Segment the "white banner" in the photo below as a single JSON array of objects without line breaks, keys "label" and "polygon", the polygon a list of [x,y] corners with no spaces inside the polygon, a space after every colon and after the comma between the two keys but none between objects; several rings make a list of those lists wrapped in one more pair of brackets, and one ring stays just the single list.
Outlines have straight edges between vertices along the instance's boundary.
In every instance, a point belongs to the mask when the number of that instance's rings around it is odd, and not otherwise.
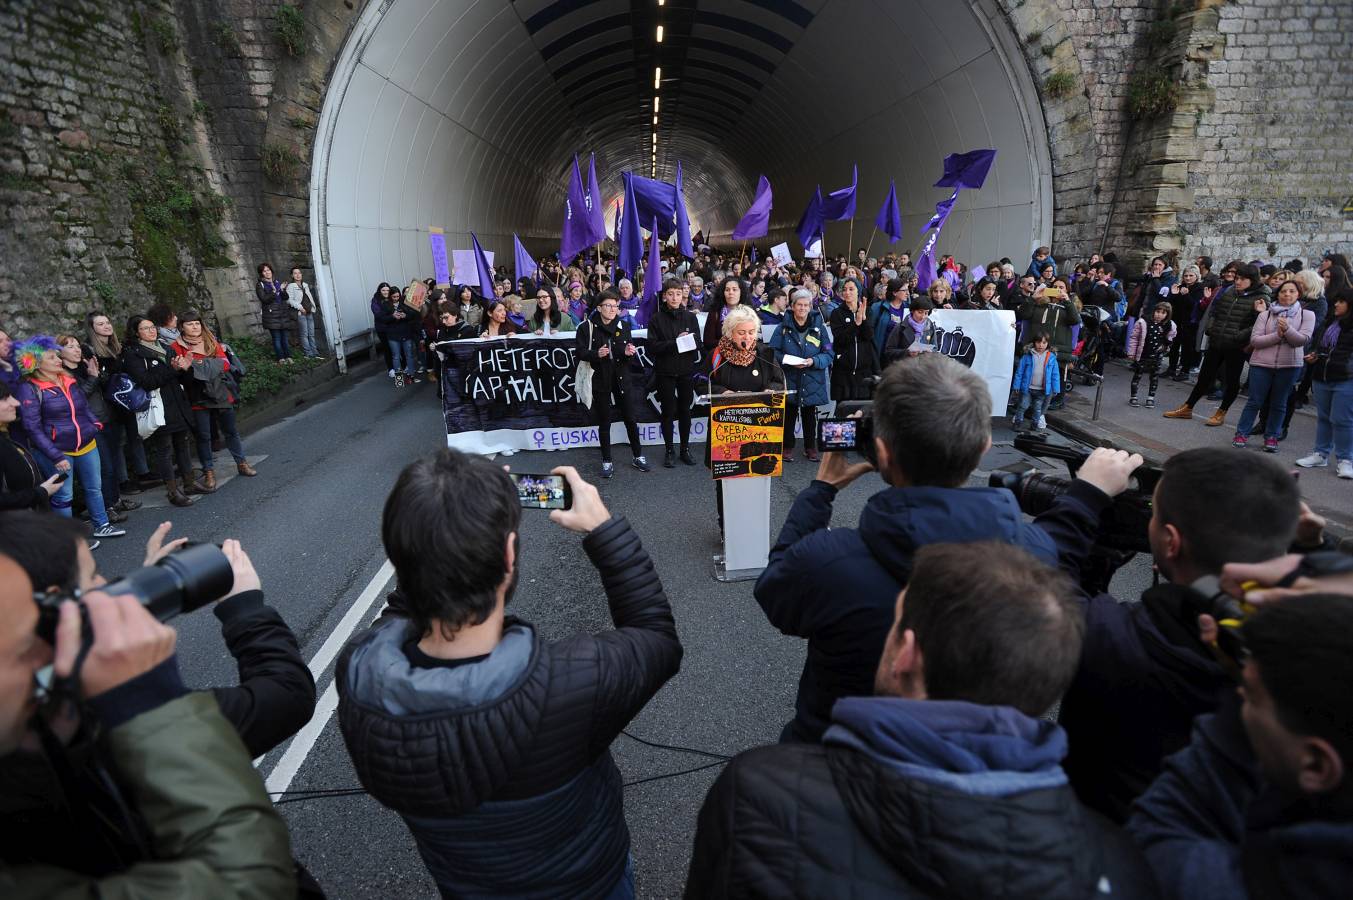
[{"label": "white banner", "polygon": [[[452,280],[459,285],[469,283],[476,288],[479,283],[476,264],[473,249],[453,249],[452,254]],[[494,251],[485,250],[484,254],[491,271],[494,265],[495,257]]]},{"label": "white banner", "polygon": [[986,381],[990,391],[993,416],[1003,416],[1007,406],[1012,379],[1016,336],[1014,312],[1005,310],[991,311],[935,309],[929,318],[935,325],[938,351],[969,367]]},{"label": "white banner", "polygon": [[783,266],[792,266],[793,260],[789,247],[787,243],[781,243],[771,247],[771,254],[773,259],[779,264]]}]

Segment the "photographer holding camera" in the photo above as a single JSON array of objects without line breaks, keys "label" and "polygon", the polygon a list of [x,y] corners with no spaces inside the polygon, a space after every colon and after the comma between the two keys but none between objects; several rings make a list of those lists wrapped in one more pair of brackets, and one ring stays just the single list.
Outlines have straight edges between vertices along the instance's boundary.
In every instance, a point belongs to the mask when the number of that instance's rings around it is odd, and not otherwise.
[{"label": "photographer holding camera", "polygon": [[[1069,751],[1065,766],[1081,801],[1117,822],[1125,821],[1131,804],[1159,774],[1164,757],[1186,746],[1194,717],[1214,710],[1233,685],[1210,648],[1199,638],[1198,616],[1215,614],[1221,595],[1217,580],[1226,564],[1260,562],[1284,553],[1295,537],[1302,506],[1296,481],[1275,459],[1206,447],[1181,452],[1167,459],[1154,491],[1147,536],[1158,573],[1166,580],[1143,593],[1140,603],[1125,603],[1104,592],[1085,599],[1087,630],[1079,671],[1062,701],[1058,718],[1069,736]],[[1086,558],[1105,535],[1100,531],[1114,497],[1126,491],[1142,457],[1100,447],[1089,455],[1064,493],[1034,521],[1055,539],[1063,570],[1079,576]]]},{"label": "photographer holding camera", "polygon": [[[1353,734],[1353,600],[1347,593],[1348,558],[1343,558],[1339,575],[1301,574],[1290,588],[1279,588],[1281,599],[1261,601],[1252,590],[1245,597],[1258,606],[1239,628],[1246,656],[1241,674],[1240,704],[1231,693],[1217,713],[1197,720],[1189,746],[1166,761],[1163,772],[1135,804],[1126,829],[1142,849],[1166,897],[1196,899],[1346,896],[1353,879]],[[1269,589],[1296,564],[1276,561],[1278,578],[1260,580],[1272,566],[1237,567]],[[1204,639],[1215,639],[1217,624],[1203,620]]]},{"label": "photographer holding camera", "polygon": [[504,612],[517,583],[521,508],[516,488],[501,465],[446,448],[405,467],[385,504],[381,537],[398,579],[387,613],[343,649],[336,668],[339,727],[361,783],[378,801],[402,815],[432,876],[445,896],[583,897],[628,898],[634,894],[620,773],[607,748],[678,668],[683,654],[667,597],[646,551],[626,519],[610,515],[595,488],[569,466],[555,469],[572,487],[573,508],[552,510],[550,521],[584,535],[582,547],[599,573],[616,629],[547,642],[535,627]]},{"label": "photographer holding camera", "polygon": [[[873,429],[877,466],[862,462],[850,465],[841,453],[825,453],[814,481],[796,497],[753,593],[771,623],[783,633],[808,638],[808,651],[796,698],[796,715],[781,734],[781,741],[818,742],[829,722],[832,703],[845,696],[869,696],[873,685],[873,663],[882,651],[898,592],[909,578],[914,551],[928,544],[997,540],[1020,546],[1045,562],[1056,564],[1057,552],[1049,535],[1025,521],[1014,496],[1002,489],[964,486],[991,445],[991,400],[983,378],[939,353],[927,353],[885,370],[873,402]],[[869,498],[857,528],[829,528],[835,494],[875,467],[889,487]]]},{"label": "photographer holding camera", "polygon": [[0,873],[0,893],[9,898],[48,898],[102,896],[293,897],[296,889],[286,827],[272,806],[246,750],[209,695],[184,688],[174,654],[175,632],[154,619],[136,596],[93,591],[61,605],[53,645],[38,636],[39,612],[28,577],[14,561],[0,556],[0,755],[7,757],[33,742],[32,722],[51,713],[48,703],[40,708],[34,696],[38,671],[51,663],[59,692],[77,700],[85,712],[84,726],[100,729],[99,752],[107,757],[112,771],[103,773],[126,806],[107,806],[108,797],[72,796],[72,802],[132,821],[145,831],[143,856],[97,874],[74,870],[88,849],[78,833],[64,835],[47,853],[52,860],[16,859],[10,846]]}]

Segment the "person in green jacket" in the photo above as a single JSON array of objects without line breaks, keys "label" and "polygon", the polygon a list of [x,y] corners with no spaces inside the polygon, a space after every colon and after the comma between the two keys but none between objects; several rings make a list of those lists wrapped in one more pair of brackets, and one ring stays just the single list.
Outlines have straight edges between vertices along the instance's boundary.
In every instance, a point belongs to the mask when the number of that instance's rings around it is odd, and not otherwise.
[{"label": "person in green jacket", "polygon": [[[287,831],[236,732],[222,716],[212,695],[185,689],[174,657],[175,631],[156,621],[135,598],[92,591],[82,597],[95,638],[79,670],[79,689],[88,714],[99,720],[118,787],[144,825],[156,856],[99,878],[54,865],[28,862],[0,864],[0,895],[10,899],[107,897],[170,898],[294,898],[296,885]],[[37,746],[30,724],[39,711],[33,693],[37,671],[51,663],[58,678],[71,675],[80,646],[81,618],[74,601],[62,605],[53,648],[37,635],[38,611],[27,575],[13,560],[0,556],[0,756]],[[60,723],[54,719],[51,728],[59,735]]]}]

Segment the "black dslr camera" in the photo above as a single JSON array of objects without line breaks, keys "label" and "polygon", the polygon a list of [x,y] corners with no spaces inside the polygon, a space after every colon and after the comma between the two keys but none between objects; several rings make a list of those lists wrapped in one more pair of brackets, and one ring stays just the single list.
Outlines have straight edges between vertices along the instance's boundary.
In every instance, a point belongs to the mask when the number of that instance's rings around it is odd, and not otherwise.
[{"label": "black dslr camera", "polygon": [[[186,546],[160,560],[154,565],[138,569],[117,581],[98,589],[110,595],[132,595],[160,621],[166,621],[180,614],[193,611],[226,595],[234,584],[234,574],[229,561],[220,548],[212,544],[197,544]],[[36,629],[38,636],[54,646],[60,606],[66,600],[78,601],[78,593],[53,590],[33,595],[40,611]],[[89,631],[86,627],[83,632],[89,640]]]},{"label": "black dslr camera", "polygon": [[[1143,464],[1133,474],[1136,485],[1119,495],[1104,514],[1097,544],[1104,548],[1125,553],[1151,552],[1147,531],[1152,515],[1152,496],[1163,471],[1159,467]],[[989,478],[989,486],[1007,488],[1015,495],[1022,510],[1033,517],[1045,512],[1070,485],[1071,479],[1042,473],[1025,464],[1015,463],[993,471]],[[1014,448],[1035,458],[1065,461],[1072,480],[1094,447],[1049,442],[1046,435],[1020,434],[1014,438]]]}]

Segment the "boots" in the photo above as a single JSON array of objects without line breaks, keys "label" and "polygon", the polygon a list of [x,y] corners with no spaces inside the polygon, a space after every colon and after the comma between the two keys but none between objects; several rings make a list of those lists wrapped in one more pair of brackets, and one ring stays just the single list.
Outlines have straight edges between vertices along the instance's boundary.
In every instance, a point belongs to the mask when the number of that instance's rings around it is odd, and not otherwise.
[{"label": "boots", "polygon": [[1223,425],[1227,414],[1227,410],[1219,407],[1214,413],[1204,424],[1210,427],[1215,427]]},{"label": "boots", "polygon": [[167,499],[173,505],[179,507],[187,507],[193,505],[193,500],[189,497],[181,490],[177,479],[171,479],[165,482],[167,490]]},{"label": "boots", "polygon": [[1181,405],[1177,408],[1163,413],[1163,417],[1175,419],[1192,419],[1192,406],[1186,403]]},{"label": "boots", "polygon": [[258,475],[257,471],[251,467],[247,461],[236,464],[239,475],[246,477],[253,477]]},{"label": "boots", "polygon": [[668,445],[665,450],[663,464],[665,468],[675,468],[675,452],[672,446]]},{"label": "boots", "polygon": [[201,494],[203,495],[212,493],[216,491],[215,483],[214,472],[204,471],[201,476],[185,482],[184,492],[189,495],[196,494]]}]

